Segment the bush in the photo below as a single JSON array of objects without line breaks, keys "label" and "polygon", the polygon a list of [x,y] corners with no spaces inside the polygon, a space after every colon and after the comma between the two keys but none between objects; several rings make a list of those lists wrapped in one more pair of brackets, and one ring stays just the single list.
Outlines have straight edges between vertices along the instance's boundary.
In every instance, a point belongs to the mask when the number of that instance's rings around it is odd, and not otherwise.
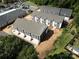
[{"label": "bush", "polygon": [[[36,55],[35,51],[32,45],[30,44],[21,40],[21,39],[14,36],[6,36],[6,37],[0,37],[0,59],[18,59],[16,58],[18,56],[19,59],[23,58],[22,59],[25,58],[25,59],[28,59],[29,58],[30,59],[31,58],[31,59],[34,58],[35,59],[38,56]],[[19,55],[19,56],[18,56]],[[20,57],[21,56],[21,57]]]},{"label": "bush", "polygon": [[76,34],[74,30],[72,30],[71,33],[73,35],[75,35]]}]

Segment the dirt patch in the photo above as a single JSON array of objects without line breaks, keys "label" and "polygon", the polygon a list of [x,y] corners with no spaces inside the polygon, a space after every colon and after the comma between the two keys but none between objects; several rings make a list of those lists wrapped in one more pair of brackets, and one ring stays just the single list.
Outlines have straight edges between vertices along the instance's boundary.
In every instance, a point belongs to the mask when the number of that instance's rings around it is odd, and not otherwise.
[{"label": "dirt patch", "polygon": [[79,59],[79,57],[75,55],[73,55],[71,56],[75,59]]},{"label": "dirt patch", "polygon": [[38,54],[39,59],[44,59],[47,54],[51,51],[55,42],[60,35],[61,35],[62,31],[63,30],[56,29],[55,28],[54,33],[48,40],[41,42],[37,48],[36,49],[36,50]]},{"label": "dirt patch", "polygon": [[2,30],[4,32],[10,35],[14,35],[12,33],[12,25],[10,25],[8,26]]},{"label": "dirt patch", "polygon": [[32,16],[30,15],[26,16],[23,18],[27,20],[32,20]]}]

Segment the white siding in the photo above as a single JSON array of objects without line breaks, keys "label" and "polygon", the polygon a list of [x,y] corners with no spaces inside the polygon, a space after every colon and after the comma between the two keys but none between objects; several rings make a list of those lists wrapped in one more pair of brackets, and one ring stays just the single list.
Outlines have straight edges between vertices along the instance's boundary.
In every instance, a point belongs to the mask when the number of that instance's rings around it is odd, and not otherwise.
[{"label": "white siding", "polygon": [[52,26],[54,26],[54,20],[52,23]]},{"label": "white siding", "polygon": [[42,10],[38,9],[37,11],[40,12]]},{"label": "white siding", "polygon": [[57,22],[54,22],[54,26],[57,27]]},{"label": "white siding", "polygon": [[44,19],[40,18],[40,23],[43,23]]},{"label": "white siding", "polygon": [[50,25],[50,21],[48,20],[46,20],[46,25],[49,26]]},{"label": "white siding", "polygon": [[39,21],[38,20],[38,17],[35,17],[35,22]]},{"label": "white siding", "polygon": [[58,23],[54,21],[52,23],[53,28],[57,28],[58,27]]},{"label": "white siding", "polygon": [[69,17],[65,17],[64,19],[65,21],[69,21]]},{"label": "white siding", "polygon": [[[26,41],[34,45],[35,49],[37,47],[40,42],[41,41],[35,38],[32,38],[33,40],[32,39],[31,41],[31,36],[28,35],[21,32],[20,33],[18,36],[19,31],[15,29],[13,29],[12,32],[13,34],[20,38],[21,38]],[[26,35],[26,37],[23,36]]]},{"label": "white siding", "polygon": [[62,24],[61,22],[59,25],[59,28],[61,28]]},{"label": "white siding", "polygon": [[55,23],[53,20],[52,25],[54,28],[54,23]]}]

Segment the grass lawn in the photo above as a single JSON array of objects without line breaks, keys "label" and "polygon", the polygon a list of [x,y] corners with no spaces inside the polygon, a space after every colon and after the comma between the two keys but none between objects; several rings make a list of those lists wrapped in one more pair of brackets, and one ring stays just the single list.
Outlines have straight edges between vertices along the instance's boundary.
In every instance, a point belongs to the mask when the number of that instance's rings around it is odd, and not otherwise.
[{"label": "grass lawn", "polygon": [[57,42],[56,42],[54,47],[51,53],[48,54],[51,55],[52,55],[52,56],[56,54],[58,54],[62,52],[66,51],[64,48],[71,40],[74,36],[68,31],[63,30],[63,32],[61,36],[59,37]]},{"label": "grass lawn", "polygon": [[24,2],[28,5],[34,6],[38,6],[37,5],[29,1]]},{"label": "grass lawn", "polygon": [[75,39],[75,41],[73,47],[75,48],[79,48],[79,39]]}]

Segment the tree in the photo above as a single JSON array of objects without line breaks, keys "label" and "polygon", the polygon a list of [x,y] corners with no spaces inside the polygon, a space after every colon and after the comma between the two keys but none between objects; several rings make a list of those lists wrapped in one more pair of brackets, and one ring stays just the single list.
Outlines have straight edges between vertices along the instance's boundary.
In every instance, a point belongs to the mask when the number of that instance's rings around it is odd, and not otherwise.
[{"label": "tree", "polygon": [[[21,39],[14,36],[6,36],[6,37],[0,37],[0,59],[18,59],[16,58],[18,56],[19,59],[21,55],[22,57],[25,57],[25,59],[30,58],[32,59],[32,58],[35,58],[36,55],[35,51],[32,45],[22,40]],[[17,55],[20,55],[20,56]],[[31,54],[33,54],[31,55]],[[20,54],[19,53],[20,53]],[[26,54],[26,55],[25,55]],[[23,58],[22,58],[23,59]]]},{"label": "tree", "polygon": [[4,3],[4,0],[1,0],[2,3]]},{"label": "tree", "polygon": [[79,14],[76,14],[74,20],[77,26],[79,26]]},{"label": "tree", "polygon": [[16,57],[18,53],[21,49],[24,44],[23,43],[20,39],[14,36],[9,36],[5,37],[0,37],[0,59],[7,59],[5,58],[10,59],[16,58]]},{"label": "tree", "polygon": [[65,52],[61,52],[63,53],[56,54],[53,56],[51,56],[51,55],[46,58],[47,59],[74,59],[72,56],[72,54]]},{"label": "tree", "polygon": [[18,56],[17,59],[38,59],[37,55],[33,46],[28,46],[26,45],[21,51]]}]

